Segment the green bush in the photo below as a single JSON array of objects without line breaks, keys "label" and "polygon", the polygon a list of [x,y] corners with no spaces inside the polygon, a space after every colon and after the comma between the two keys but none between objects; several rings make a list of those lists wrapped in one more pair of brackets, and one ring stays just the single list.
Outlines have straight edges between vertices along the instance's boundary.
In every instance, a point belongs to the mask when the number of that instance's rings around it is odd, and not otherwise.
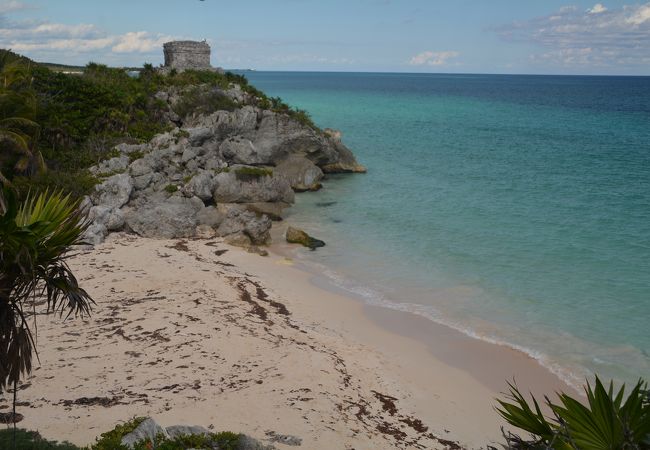
[{"label": "green bush", "polygon": [[[16,450],[82,450],[81,448],[66,442],[60,443],[53,441],[49,441],[41,437],[39,433],[34,431],[29,431],[22,429],[16,429]],[[0,429],[0,449],[13,449],[13,429],[9,428]]]},{"label": "green bush", "polygon": [[216,448],[220,450],[238,450],[241,435],[229,432],[221,432],[221,433],[202,435],[182,435],[169,440],[160,435],[153,443],[148,439],[142,440],[135,444],[134,450],[150,450],[154,448],[157,450],[185,450],[190,448],[210,450]]},{"label": "green bush", "polygon": [[95,444],[90,446],[90,450],[128,450],[126,446],[121,445],[121,438],[135,430],[146,418],[140,417],[136,417],[124,424],[118,425],[112,430],[102,434]]},{"label": "green bush", "polygon": [[205,86],[191,88],[191,89],[183,94],[180,101],[174,106],[174,110],[180,117],[184,118],[194,114],[198,115],[203,114],[209,114],[221,110],[232,111],[237,108],[237,104],[231,99],[218,90],[211,89]]},{"label": "green bush", "polygon": [[54,171],[48,171],[29,177],[20,176],[13,179],[12,181],[21,198],[25,198],[28,192],[36,193],[40,193],[47,190],[52,191],[60,191],[71,194],[72,198],[79,199],[93,192],[95,186],[101,180],[85,169],[71,173],[61,173]]},{"label": "green bush", "polygon": [[252,177],[273,176],[273,170],[269,168],[247,167],[242,167],[235,170],[235,174],[238,176],[248,177]]},{"label": "green bush", "polygon": [[168,184],[164,189],[167,193],[172,194],[178,191],[179,190],[178,186],[172,184]]},{"label": "green bush", "polygon": [[532,439],[527,440],[511,433],[505,435],[509,449],[603,450],[650,449],[650,395],[647,390],[647,385],[641,379],[623,402],[625,385],[615,392],[612,382],[607,390],[597,376],[594,388],[588,383],[585,389],[587,396],[587,405],[564,393],[558,394],[561,403],[553,403],[546,397],[546,402],[554,417],[550,419],[544,416],[536,399],[532,395],[533,408],[529,405],[514,384],[509,384],[510,390],[507,401],[498,400],[500,407],[496,410],[509,424],[532,435]]}]

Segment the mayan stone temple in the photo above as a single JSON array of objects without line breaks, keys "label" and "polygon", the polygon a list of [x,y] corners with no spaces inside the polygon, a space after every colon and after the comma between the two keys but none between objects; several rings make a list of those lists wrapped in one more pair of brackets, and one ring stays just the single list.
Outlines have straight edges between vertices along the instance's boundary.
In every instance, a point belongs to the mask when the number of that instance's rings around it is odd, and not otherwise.
[{"label": "mayan stone temple", "polygon": [[190,69],[199,70],[219,70],[211,66],[211,49],[209,45],[206,41],[172,41],[164,44],[164,71],[172,71],[170,70],[182,71]]}]

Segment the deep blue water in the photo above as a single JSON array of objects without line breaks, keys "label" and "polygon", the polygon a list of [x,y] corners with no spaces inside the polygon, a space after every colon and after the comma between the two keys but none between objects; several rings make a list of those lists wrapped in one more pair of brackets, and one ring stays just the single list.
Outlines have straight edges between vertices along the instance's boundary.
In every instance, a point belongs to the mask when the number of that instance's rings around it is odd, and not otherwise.
[{"label": "deep blue water", "polygon": [[650,376],[650,77],[596,77],[252,72],[245,74],[257,87],[311,113],[317,125],[341,129],[344,141],[370,171],[367,175],[335,176],[320,193],[300,195],[288,219],[331,243],[324,250],[304,255],[308,261],[321,265],[336,282],[367,297],[367,301],[419,313],[481,337],[524,349],[568,379],[579,380],[593,371],[626,381]]}]

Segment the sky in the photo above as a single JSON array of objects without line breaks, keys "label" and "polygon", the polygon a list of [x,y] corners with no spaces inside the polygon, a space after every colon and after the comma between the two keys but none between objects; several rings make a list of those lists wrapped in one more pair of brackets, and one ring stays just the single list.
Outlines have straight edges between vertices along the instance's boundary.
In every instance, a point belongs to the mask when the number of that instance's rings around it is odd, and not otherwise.
[{"label": "sky", "polygon": [[176,39],[207,40],[212,47],[212,65],[233,69],[325,71],[470,73],[650,75],[650,2],[572,0],[203,0],[0,0],[0,45],[39,61],[79,65],[90,61],[119,66],[139,66],[146,62],[156,65],[163,63],[162,43]]}]

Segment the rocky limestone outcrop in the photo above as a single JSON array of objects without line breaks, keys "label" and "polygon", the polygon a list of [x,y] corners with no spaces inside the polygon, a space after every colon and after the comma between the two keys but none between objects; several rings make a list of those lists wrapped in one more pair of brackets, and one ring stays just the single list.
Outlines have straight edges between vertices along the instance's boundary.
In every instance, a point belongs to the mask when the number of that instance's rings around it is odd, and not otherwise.
[{"label": "rocky limestone outcrop", "polygon": [[[115,147],[116,156],[100,163],[90,170],[103,180],[82,204],[91,222],[85,236],[87,243],[98,244],[112,231],[130,231],[146,237],[165,238],[193,237],[211,230],[236,244],[256,246],[268,244],[271,220],[281,220],[283,209],[294,203],[294,193],[319,189],[326,172],[365,172],[341,141],[340,133],[330,130],[321,131],[302,124],[289,116],[253,106],[251,96],[236,86],[219,93],[236,101],[241,106],[231,111],[219,110],[209,115],[192,115],[171,120],[172,130],[155,136],[150,142],[141,144],[121,144]],[[173,89],[169,92],[155,94],[159,100],[169,103],[170,115],[183,92]],[[204,87],[212,90],[220,88]]]},{"label": "rocky limestone outcrop", "polygon": [[[201,447],[206,450],[209,449],[219,448],[216,443],[210,441],[211,432],[206,428],[199,426],[176,425],[165,428],[161,426],[152,418],[145,418],[132,432],[127,434],[122,437],[120,444],[130,449],[135,448],[136,444],[149,441],[151,443],[158,442],[163,439],[170,440],[183,436],[207,436],[207,447]],[[249,436],[244,434],[240,434],[236,446],[237,450],[275,450],[276,446],[264,444]],[[289,436],[295,442],[303,442],[297,438]]]}]

